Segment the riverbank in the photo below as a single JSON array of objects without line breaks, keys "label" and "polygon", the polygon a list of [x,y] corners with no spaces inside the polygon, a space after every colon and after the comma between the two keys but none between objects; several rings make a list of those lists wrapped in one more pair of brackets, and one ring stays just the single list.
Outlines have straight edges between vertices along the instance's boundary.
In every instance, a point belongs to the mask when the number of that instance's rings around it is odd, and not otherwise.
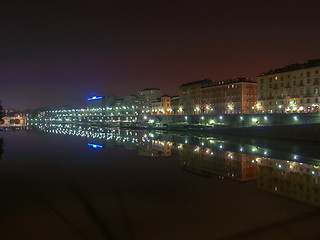
[{"label": "riverbank", "polygon": [[270,138],[291,140],[310,141],[315,141],[320,142],[320,124],[301,124],[299,125],[292,125],[270,126],[249,127],[239,128],[214,128],[207,131],[214,134],[230,135],[237,136],[257,137]]},{"label": "riverbank", "polygon": [[133,127],[127,126],[124,128],[137,129],[151,129],[172,131],[195,132],[200,132],[210,134],[228,135],[235,136],[256,137],[276,139],[294,140],[305,141],[320,141],[320,124],[300,124],[298,125],[289,125],[267,126],[243,127],[239,128],[218,126],[214,127],[210,127],[198,125],[192,125],[176,126],[171,126],[167,128],[161,127],[160,128],[154,127]]}]

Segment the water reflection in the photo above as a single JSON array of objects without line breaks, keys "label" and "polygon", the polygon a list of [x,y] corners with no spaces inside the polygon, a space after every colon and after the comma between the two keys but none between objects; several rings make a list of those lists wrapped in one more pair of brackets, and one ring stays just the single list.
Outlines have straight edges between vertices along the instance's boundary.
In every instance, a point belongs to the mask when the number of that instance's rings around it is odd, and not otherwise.
[{"label": "water reflection", "polygon": [[216,175],[223,179],[227,178],[241,182],[256,181],[258,188],[267,191],[318,206],[320,206],[320,189],[319,185],[320,167],[320,160],[312,156],[305,156],[303,152],[297,153],[294,146],[291,152],[249,144],[240,143],[235,141],[214,137],[190,135],[171,132],[152,131],[152,132],[145,131],[114,129],[107,129],[89,126],[71,125],[45,125],[33,126],[34,130],[47,133],[85,137],[88,139],[88,146],[95,149],[114,148],[121,146],[129,150],[137,150],[138,155],[156,158],[157,157],[169,157],[173,155],[178,156],[180,166],[182,170],[206,177]]},{"label": "water reflection", "polygon": [[3,152],[3,140],[1,137],[0,142],[0,160],[1,160]]},{"label": "water reflection", "polygon": [[289,161],[285,161],[277,159],[267,158],[269,159],[259,159],[258,164],[258,175],[257,186],[262,189],[271,192],[305,202],[318,206],[320,206],[320,197],[319,174],[319,165],[305,164],[297,162]]}]

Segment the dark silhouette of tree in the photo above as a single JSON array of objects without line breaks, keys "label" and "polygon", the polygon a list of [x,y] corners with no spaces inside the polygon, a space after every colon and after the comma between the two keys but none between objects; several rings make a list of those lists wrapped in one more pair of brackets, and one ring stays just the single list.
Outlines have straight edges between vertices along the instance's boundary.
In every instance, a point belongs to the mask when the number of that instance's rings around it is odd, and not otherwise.
[{"label": "dark silhouette of tree", "polygon": [[1,104],[1,100],[0,103],[0,125],[3,121],[2,118],[4,114],[3,112],[3,108]]},{"label": "dark silhouette of tree", "polygon": [[1,137],[0,142],[0,161],[3,153],[3,140]]}]

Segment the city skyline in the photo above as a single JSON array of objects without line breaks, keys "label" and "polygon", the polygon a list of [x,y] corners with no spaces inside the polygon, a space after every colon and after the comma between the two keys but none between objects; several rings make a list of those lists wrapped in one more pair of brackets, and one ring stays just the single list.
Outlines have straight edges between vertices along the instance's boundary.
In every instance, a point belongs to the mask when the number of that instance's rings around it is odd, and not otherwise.
[{"label": "city skyline", "polygon": [[0,99],[5,108],[25,109],[46,106],[58,108],[64,105],[85,106],[87,97],[94,95],[114,95],[121,97],[133,94],[144,88],[155,87],[170,95],[177,95],[180,84],[207,78],[218,81],[231,78],[242,77],[254,78],[263,72],[295,63],[302,63],[310,59],[319,58],[320,47],[318,43],[320,39],[320,35],[317,31],[317,11],[319,3],[312,1],[307,1],[302,5],[293,2],[289,5],[283,1],[262,5],[252,1],[237,3],[208,3],[200,2],[196,4],[176,1],[169,4],[163,3],[101,3],[91,4],[81,1],[65,1],[61,3],[43,3],[33,4],[8,1],[3,3],[1,9],[3,35],[1,39],[0,92]]}]

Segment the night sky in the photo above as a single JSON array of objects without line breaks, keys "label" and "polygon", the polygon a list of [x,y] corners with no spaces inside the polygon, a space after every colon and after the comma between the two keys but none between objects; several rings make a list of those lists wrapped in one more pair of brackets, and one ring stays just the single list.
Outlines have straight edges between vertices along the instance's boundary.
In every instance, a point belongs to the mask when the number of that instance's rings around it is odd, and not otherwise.
[{"label": "night sky", "polygon": [[183,83],[208,78],[216,81],[240,76],[253,78],[257,75],[272,68],[280,67],[297,62],[301,63],[311,59],[320,58],[320,34],[319,21],[320,1],[256,1],[93,1],[70,0],[58,1],[28,1],[0,0],[0,99],[4,108],[16,108],[20,110],[45,106],[56,108],[66,105],[78,107],[86,106],[86,98],[94,94],[101,95],[116,95],[120,97],[136,93],[140,89],[151,87],[161,88],[163,92],[171,95],[178,94],[178,87]]}]

